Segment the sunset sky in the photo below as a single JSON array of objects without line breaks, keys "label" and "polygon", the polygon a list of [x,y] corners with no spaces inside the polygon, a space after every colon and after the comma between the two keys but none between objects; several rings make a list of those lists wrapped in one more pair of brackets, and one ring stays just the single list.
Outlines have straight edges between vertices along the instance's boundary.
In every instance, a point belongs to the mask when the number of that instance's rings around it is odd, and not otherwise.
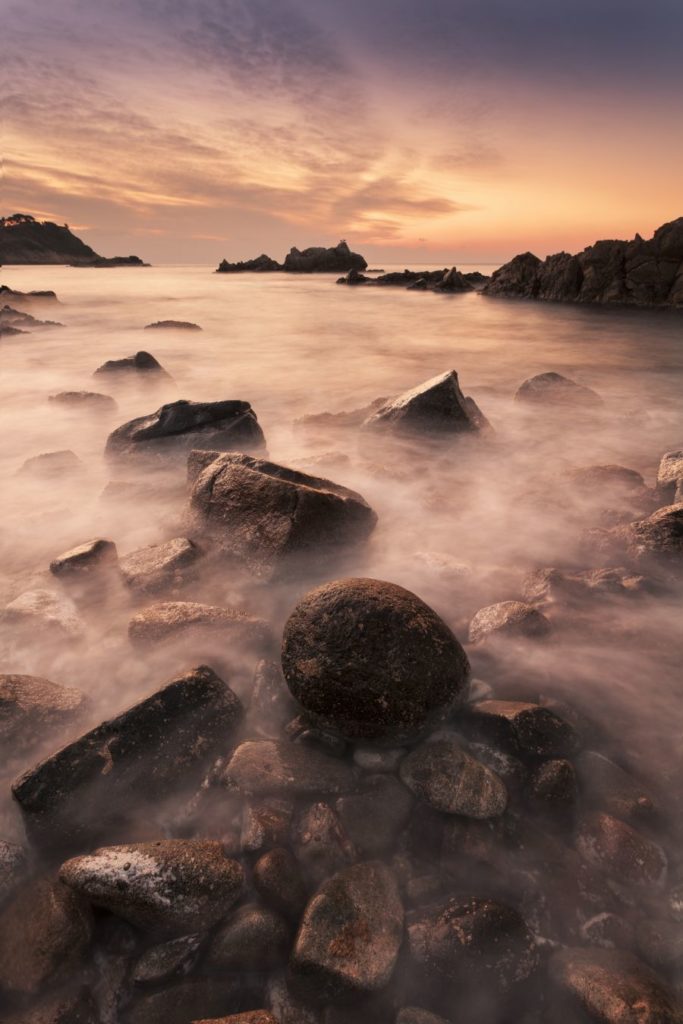
[{"label": "sunset sky", "polygon": [[333,244],[342,236],[374,262],[498,262],[528,248],[542,255],[562,249],[577,250],[599,237],[649,236],[656,226],[683,213],[683,2],[677,0],[309,0],[2,0],[4,96],[2,213],[23,212],[69,224],[84,240],[106,255],[135,253],[153,262],[207,262],[267,253],[281,259],[291,245]]}]

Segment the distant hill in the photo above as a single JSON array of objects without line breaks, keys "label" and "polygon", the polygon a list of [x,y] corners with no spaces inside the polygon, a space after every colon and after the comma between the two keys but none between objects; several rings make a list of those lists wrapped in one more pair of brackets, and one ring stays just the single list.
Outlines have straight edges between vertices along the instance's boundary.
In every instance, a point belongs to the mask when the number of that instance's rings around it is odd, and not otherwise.
[{"label": "distant hill", "polygon": [[60,225],[47,221],[41,222],[27,214],[15,214],[9,217],[0,218],[0,264],[51,264],[100,267],[131,266],[148,266],[138,256],[105,258],[101,256],[71,232],[67,224]]}]

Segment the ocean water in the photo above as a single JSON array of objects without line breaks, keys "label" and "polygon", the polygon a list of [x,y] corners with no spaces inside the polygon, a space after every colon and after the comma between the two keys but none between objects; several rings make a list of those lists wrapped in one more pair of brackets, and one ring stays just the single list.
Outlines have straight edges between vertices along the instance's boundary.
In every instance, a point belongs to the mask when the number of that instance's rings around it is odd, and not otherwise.
[{"label": "ocean water", "polygon": [[[577,496],[566,475],[577,467],[614,463],[638,470],[652,487],[661,453],[683,443],[683,317],[676,314],[579,308],[486,298],[478,293],[450,296],[388,288],[337,287],[334,276],[218,275],[208,266],[96,269],[56,267],[2,267],[0,281],[18,290],[55,289],[61,305],[31,310],[36,316],[59,320],[65,325],[0,341],[0,469],[3,485],[0,549],[0,599],[4,604],[29,588],[58,586],[46,570],[51,557],[96,535],[115,540],[120,554],[183,533],[183,470],[160,498],[150,477],[148,498],[111,503],[101,495],[109,480],[146,480],[136,467],[109,464],[102,456],[107,434],[118,425],[181,397],[194,400],[244,399],[250,401],[263,428],[271,460],[312,471],[360,491],[379,514],[378,526],[368,547],[349,556],[343,572],[392,580],[413,590],[435,607],[464,642],[470,617],[480,605],[518,597],[525,572],[543,566],[592,567],[580,540],[584,530],[638,515],[623,495],[599,493]],[[683,649],[678,596],[596,604],[576,624],[559,621],[556,638],[534,650],[510,650],[503,670],[575,703],[608,727],[620,757],[666,789],[680,770],[680,666]],[[95,720],[115,712],[183,666],[161,657],[147,661],[127,645],[126,622],[137,606],[125,596],[83,608],[88,642],[76,649],[36,636],[29,645],[2,634],[3,671],[36,673],[88,691]],[[356,429],[293,422],[312,413],[352,411],[451,369],[457,370],[464,393],[474,397],[494,429],[483,439],[458,441],[445,450],[374,443]],[[261,588],[211,571],[185,595],[188,599],[235,604],[269,617],[277,634],[290,607],[313,581],[295,580],[278,588]],[[589,419],[553,409],[524,410],[512,397],[527,377],[552,369],[594,389],[605,399],[602,411]],[[150,350],[173,378],[162,384],[92,378],[96,366],[142,349]],[[16,473],[28,457],[58,449],[71,449],[83,463],[80,471],[38,481]],[[101,390],[115,397],[119,409],[105,415],[58,407],[47,399],[57,391]],[[142,330],[160,318],[198,322],[202,332]],[[321,559],[319,579],[339,571]]]}]

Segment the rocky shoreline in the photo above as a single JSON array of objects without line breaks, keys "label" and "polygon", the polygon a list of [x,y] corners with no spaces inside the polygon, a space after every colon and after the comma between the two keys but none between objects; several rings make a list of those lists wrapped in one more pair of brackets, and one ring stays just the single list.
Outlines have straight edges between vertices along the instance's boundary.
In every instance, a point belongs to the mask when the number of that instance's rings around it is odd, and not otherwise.
[{"label": "rocky shoreline", "polygon": [[136,256],[102,257],[70,231],[67,225],[60,225],[47,221],[40,222],[29,214],[15,214],[9,217],[0,217],[0,265],[37,265],[48,264],[92,267],[149,266]]}]

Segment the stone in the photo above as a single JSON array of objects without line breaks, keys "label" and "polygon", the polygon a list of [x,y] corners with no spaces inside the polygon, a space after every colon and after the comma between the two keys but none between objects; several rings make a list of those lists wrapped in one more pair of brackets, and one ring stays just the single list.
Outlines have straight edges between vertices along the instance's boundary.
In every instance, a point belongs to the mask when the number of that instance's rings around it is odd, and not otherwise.
[{"label": "stone", "polygon": [[392,775],[365,775],[362,781],[362,787],[358,793],[341,797],[336,801],[335,808],[345,834],[363,858],[380,857],[394,847],[399,834],[408,822],[414,803],[410,791]]},{"label": "stone", "polygon": [[622,768],[599,752],[593,751],[582,751],[575,761],[583,800],[615,817],[625,821],[637,821],[652,818],[656,810],[654,799],[647,789]]},{"label": "stone", "polygon": [[657,491],[662,498],[668,502],[675,501],[675,496],[678,484],[683,478],[683,448],[664,453],[660,461],[657,476]]},{"label": "stone", "polygon": [[182,400],[166,404],[149,415],[138,417],[120,426],[108,436],[104,453],[111,458],[138,456],[157,459],[166,456],[185,456],[192,450],[244,451],[261,450],[266,446],[264,436],[251,405],[247,401],[232,400],[202,403]]},{"label": "stone", "polygon": [[457,373],[453,370],[435,377],[387,402],[368,417],[363,424],[364,430],[389,429],[407,434],[443,437],[465,433],[476,433],[488,427],[488,423],[472,398],[464,396],[459,385]]},{"label": "stone", "polygon": [[0,907],[12,896],[22,880],[27,870],[27,851],[23,846],[0,839]]},{"label": "stone", "polygon": [[114,411],[117,407],[117,403],[111,396],[97,392],[83,391],[67,391],[58,393],[49,396],[49,401],[68,408],[82,408],[94,411]]},{"label": "stone", "polygon": [[197,323],[173,320],[162,320],[146,325],[144,329],[176,329],[183,330],[198,331],[202,329]]},{"label": "stone", "polygon": [[50,572],[54,575],[62,578],[79,577],[105,570],[117,564],[118,558],[116,545],[111,541],[101,538],[86,542],[63,553],[50,562]]},{"label": "stone", "polygon": [[683,1018],[674,997],[659,978],[632,955],[619,951],[593,949],[567,948],[553,953],[549,961],[549,976],[561,995],[573,1007],[582,1011],[585,1019],[596,1024],[628,1024],[632,1021],[641,1024],[679,1024]]},{"label": "stone", "polygon": [[80,968],[92,936],[92,916],[86,903],[59,882],[43,877],[32,881],[23,887],[0,914],[0,991],[22,994],[37,993],[44,985],[68,979]]},{"label": "stone", "polygon": [[124,583],[131,590],[143,593],[153,593],[180,586],[192,577],[191,568],[201,556],[202,552],[197,545],[187,538],[179,537],[162,543],[148,546],[132,552],[120,559],[119,570]]},{"label": "stone", "polygon": [[206,463],[193,482],[190,497],[190,516],[198,535],[209,538],[226,554],[258,577],[267,580],[289,574],[299,564],[315,563],[324,555],[342,551],[366,541],[376,525],[377,517],[361,495],[335,483],[262,460],[235,453],[219,455]]},{"label": "stone", "polygon": [[59,641],[79,641],[83,637],[85,626],[74,603],[66,595],[43,589],[37,589],[24,592],[7,605],[0,615],[0,623],[5,623],[16,629],[32,636],[41,635],[43,639],[55,639]]},{"label": "stone", "polygon": [[546,372],[528,379],[519,387],[515,395],[515,401],[527,404],[541,404],[555,407],[596,408],[602,406],[603,400],[595,391],[555,372]]},{"label": "stone", "polygon": [[73,726],[79,719],[86,707],[86,698],[81,692],[73,688],[61,686],[43,678],[28,675],[0,674],[0,742],[6,754],[23,754]]},{"label": "stone", "polygon": [[266,797],[259,800],[248,801],[243,804],[241,838],[241,850],[252,854],[287,842],[293,813],[293,806],[290,801],[275,797]]},{"label": "stone", "polygon": [[132,981],[137,984],[156,984],[167,981],[174,977],[188,973],[196,962],[204,936],[200,933],[185,935],[151,946],[139,957],[132,971]]},{"label": "stone", "polygon": [[376,773],[394,773],[407,750],[401,747],[388,748],[384,747],[379,748],[369,745],[355,745],[353,752],[353,761],[360,768],[367,772]]},{"label": "stone", "polygon": [[506,639],[538,640],[547,637],[552,631],[551,623],[540,611],[531,605],[518,601],[504,601],[479,609],[471,620],[469,628],[469,642],[480,644],[486,641]]},{"label": "stone", "polygon": [[49,479],[61,477],[65,474],[77,474],[82,472],[84,468],[83,463],[72,450],[59,450],[36,455],[26,460],[17,472],[17,475],[32,477],[36,479]]},{"label": "stone", "polygon": [[291,838],[291,845],[305,879],[313,888],[357,858],[356,852],[331,806],[327,803],[320,801],[312,804],[302,810],[293,823]]},{"label": "stone", "polygon": [[186,649],[188,645],[200,651],[212,645],[217,648],[224,646],[244,647],[257,650],[268,646],[271,638],[270,629],[266,622],[238,609],[219,607],[184,601],[169,601],[152,604],[131,617],[128,628],[130,642],[138,649],[152,648],[161,644],[181,641]]},{"label": "stone", "polygon": [[678,577],[683,576],[683,501],[679,503],[662,507],[647,517],[631,524],[623,529],[623,536],[626,542],[628,552],[637,565],[654,569],[663,569]]},{"label": "stone", "polygon": [[217,1015],[224,1015],[240,1009],[245,997],[250,998],[237,975],[221,976],[200,976],[186,979],[139,997],[127,1011],[124,1024],[183,1024],[203,1018],[215,1019]]},{"label": "stone", "polygon": [[351,740],[380,740],[397,744],[408,738],[415,738],[460,705],[466,694],[470,666],[461,645],[441,618],[414,594],[394,584],[372,579],[344,579],[325,584],[309,592],[298,604],[285,624],[282,647],[283,672],[291,693],[302,707],[321,722]]},{"label": "stone", "polygon": [[644,478],[639,472],[616,464],[592,465],[573,469],[566,473],[564,478],[571,486],[575,492],[584,497],[591,497],[595,500],[596,494],[602,501],[607,495],[614,500],[642,496],[646,490]]},{"label": "stone", "polygon": [[253,867],[253,884],[263,900],[288,919],[298,921],[307,902],[307,892],[298,862],[291,851],[283,846],[270,850],[261,856]]},{"label": "stone", "polygon": [[542,763],[531,773],[529,790],[531,799],[538,805],[554,809],[560,809],[572,807],[575,803],[577,798],[577,782],[576,775],[573,765],[567,759],[552,759]]},{"label": "stone", "polygon": [[586,602],[601,602],[609,598],[636,597],[653,592],[656,588],[653,579],[623,567],[615,567],[571,572],[555,568],[535,570],[525,576],[522,586],[522,593],[526,602],[550,608],[554,605],[579,605]]},{"label": "stone", "polygon": [[563,757],[573,753],[577,745],[577,738],[573,728],[551,709],[538,704],[520,701],[485,700],[470,706],[467,713],[467,727],[486,741],[501,745],[515,755],[522,757]]},{"label": "stone", "polygon": [[30,1007],[22,1009],[3,1017],[3,1024],[93,1024],[100,1021],[98,1008],[92,994],[86,986],[67,986],[56,993],[52,992],[36,1001],[32,1001]]},{"label": "stone", "polygon": [[431,739],[412,750],[400,764],[400,777],[407,787],[421,800],[440,813],[455,814],[477,819],[487,819],[503,814],[507,805],[507,789],[501,778],[493,771],[467,753],[456,739],[446,737],[441,739]]},{"label": "stone", "polygon": [[73,847],[97,837],[122,815],[125,819],[156,802],[176,786],[189,786],[215,754],[224,750],[242,717],[242,706],[233,692],[209,667],[202,666],[177,677],[145,699],[88,732],[23,774],[13,783],[12,792],[21,808],[27,830],[33,839],[51,849]]},{"label": "stone", "polygon": [[594,812],[585,815],[578,824],[575,839],[576,849],[587,862],[602,870],[611,878],[622,885],[639,887],[656,891],[663,887],[667,873],[667,856],[661,847],[628,824],[606,813]]},{"label": "stone", "polygon": [[134,373],[150,374],[162,378],[169,378],[169,375],[153,355],[144,351],[140,351],[131,356],[107,361],[94,371],[94,376],[101,374]]},{"label": "stone", "polygon": [[281,916],[272,910],[262,907],[255,903],[248,903],[239,907],[218,929],[212,936],[206,954],[206,962],[209,969],[222,971],[253,970],[266,971],[284,963],[287,957],[290,938],[289,926]]},{"label": "stone", "polygon": [[227,1016],[208,1019],[201,1021],[193,1021],[192,1024],[281,1024],[268,1010],[253,1010]]},{"label": "stone", "polygon": [[396,1024],[452,1024],[446,1019],[421,1008],[420,1007],[403,1007],[399,1012],[396,1018]]},{"label": "stone", "polygon": [[403,910],[395,878],[389,869],[379,862],[359,862],[326,880],[310,901],[303,916],[289,963],[289,980],[294,993],[307,1001],[316,1003],[343,1002],[379,992],[388,984],[396,964],[403,934]]},{"label": "stone", "polygon": [[65,862],[60,869],[60,879],[68,887],[97,906],[108,910],[137,927],[154,934],[181,935],[197,931],[205,932],[223,918],[242,893],[244,882],[244,871],[238,862],[225,856],[221,842],[211,840],[189,839],[169,839],[100,848],[89,854],[75,857]]},{"label": "stone", "polygon": [[282,741],[261,740],[244,742],[237,747],[224,770],[221,781],[229,789],[251,796],[284,795],[339,795],[352,791],[356,784],[356,774],[348,764],[337,758],[327,755],[315,747]]}]

